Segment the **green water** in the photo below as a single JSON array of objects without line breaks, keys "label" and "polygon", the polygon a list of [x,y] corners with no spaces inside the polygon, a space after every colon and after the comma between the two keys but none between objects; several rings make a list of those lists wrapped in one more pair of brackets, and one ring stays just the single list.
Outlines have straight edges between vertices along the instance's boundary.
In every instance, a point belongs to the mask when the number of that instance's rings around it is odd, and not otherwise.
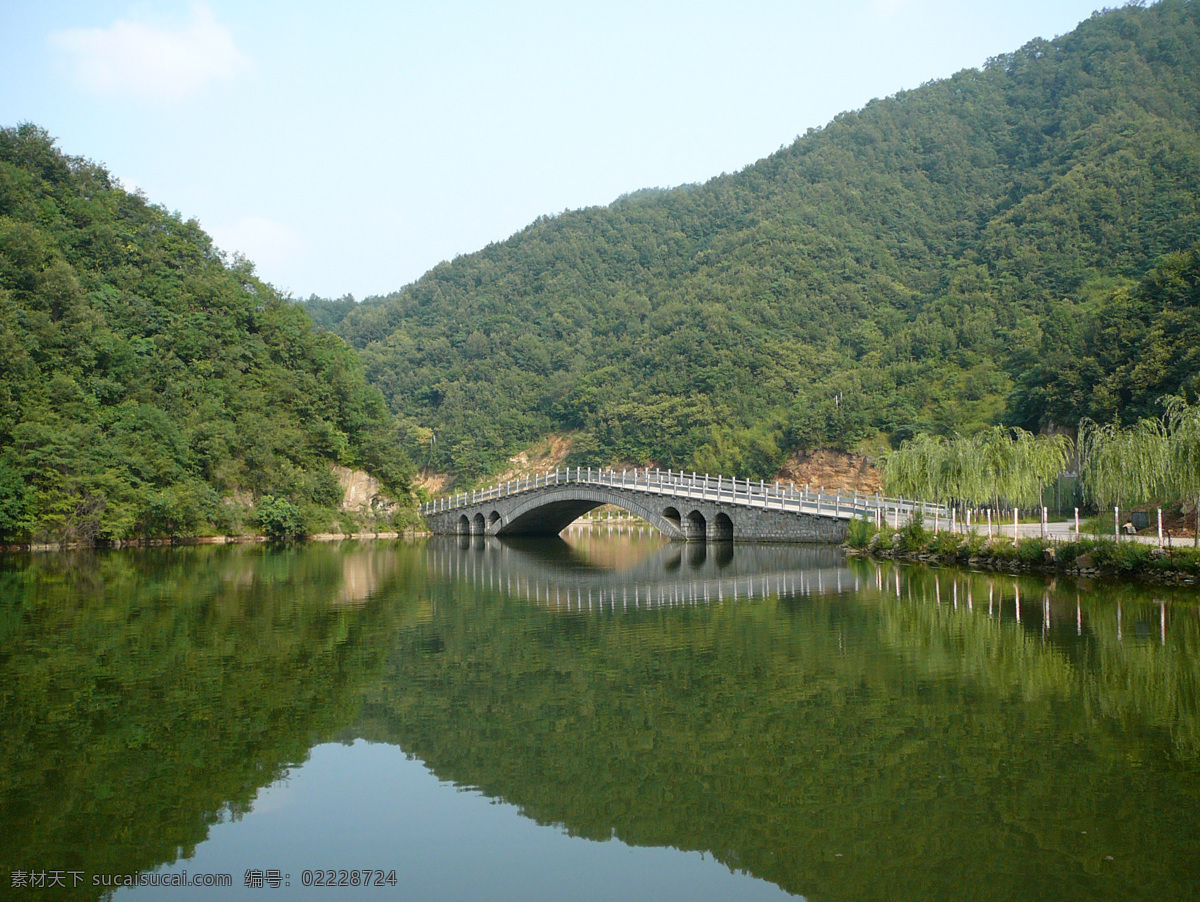
[{"label": "green water", "polygon": [[[1200,899],[1200,605],[1195,594],[849,562],[834,548],[669,545],[637,533],[505,545],[489,539],[289,547],[216,547],[0,559],[0,892],[3,899],[680,899]],[[231,886],[121,886],[123,881],[175,879],[228,873]],[[379,886],[306,887],[341,872]]]}]

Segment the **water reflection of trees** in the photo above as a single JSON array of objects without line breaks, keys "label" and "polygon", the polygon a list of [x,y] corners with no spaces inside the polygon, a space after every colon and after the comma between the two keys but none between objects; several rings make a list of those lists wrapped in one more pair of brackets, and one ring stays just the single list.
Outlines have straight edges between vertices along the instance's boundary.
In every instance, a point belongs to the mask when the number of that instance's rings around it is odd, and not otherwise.
[{"label": "water reflection of trees", "polygon": [[[842,560],[835,550],[709,546],[702,557],[679,545],[611,567],[567,547],[422,545],[180,550],[8,561],[0,571],[1,813],[6,836],[0,870],[45,865],[98,873],[146,870],[189,854],[213,823],[246,810],[258,790],[305,757],[314,742],[357,735],[397,743],[446,778],[515,803],[530,817],[591,838],[701,850],[794,892],[820,898],[974,897],[1180,897],[1200,817],[1197,742],[1199,610],[1171,596]],[[587,592],[674,585],[676,603],[633,607],[578,604]],[[699,588],[723,579],[754,581],[733,603],[705,601]],[[545,604],[550,582],[574,592],[573,607]],[[986,872],[992,879],[964,886],[963,879]]]},{"label": "water reflection of trees", "polygon": [[190,856],[211,825],[244,813],[259,790],[305,759],[314,741],[342,729],[352,720],[357,689],[380,667],[390,634],[388,607],[346,608],[345,603],[393,585],[404,565],[394,557],[323,546],[298,548],[202,548],[7,559],[0,570],[0,746],[6,751],[0,762],[0,873],[49,868],[86,872],[88,885],[56,892],[55,898],[95,898],[90,874],[134,873]]},{"label": "water reflection of trees", "polygon": [[[1195,706],[1200,639],[1193,610],[1100,591],[1075,602],[1075,589],[1026,580],[869,565],[851,567],[856,594],[762,595],[745,604],[694,604],[636,609],[549,611],[467,569],[445,578],[432,620],[400,635],[383,683],[369,694],[359,729],[396,743],[425,760],[439,775],[517,804],[531,817],[591,838],[701,850],[797,893],[822,898],[1172,897],[1189,890],[1186,863],[1200,819]],[[1167,630],[1130,641],[1130,623],[1158,623],[1165,616]]]},{"label": "water reflection of trees", "polygon": [[1096,717],[1123,723],[1151,724],[1170,733],[1173,756],[1200,758],[1200,607],[1184,593],[1119,586],[1087,585],[1001,575],[864,563],[855,567],[863,582],[890,603],[880,606],[883,638],[914,667],[927,672],[947,672],[978,681],[994,693],[1028,699],[1044,697],[1072,698]]}]

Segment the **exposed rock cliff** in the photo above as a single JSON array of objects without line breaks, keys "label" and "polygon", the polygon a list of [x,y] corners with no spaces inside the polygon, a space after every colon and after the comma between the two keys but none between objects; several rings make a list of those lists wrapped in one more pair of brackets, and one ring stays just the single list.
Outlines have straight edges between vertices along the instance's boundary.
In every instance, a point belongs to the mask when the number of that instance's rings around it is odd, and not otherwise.
[{"label": "exposed rock cliff", "polygon": [[789,457],[777,476],[779,480],[792,482],[799,485],[807,484],[815,488],[824,487],[828,490],[856,491],[866,494],[882,491],[882,473],[875,467],[872,459],[862,455],[821,449],[810,453],[801,452]]}]

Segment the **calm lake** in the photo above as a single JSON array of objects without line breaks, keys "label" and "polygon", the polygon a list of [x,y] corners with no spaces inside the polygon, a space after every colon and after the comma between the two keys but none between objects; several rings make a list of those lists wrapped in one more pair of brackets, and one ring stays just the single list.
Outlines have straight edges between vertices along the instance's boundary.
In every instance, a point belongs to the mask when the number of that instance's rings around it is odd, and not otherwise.
[{"label": "calm lake", "polygon": [[512,900],[1179,900],[1200,898],[1200,607],[1196,590],[1159,590],[848,561],[837,548],[670,544],[636,533],[569,533],[564,540],[427,539],[409,542],[207,547],[0,558],[0,899],[159,900],[297,899]]}]

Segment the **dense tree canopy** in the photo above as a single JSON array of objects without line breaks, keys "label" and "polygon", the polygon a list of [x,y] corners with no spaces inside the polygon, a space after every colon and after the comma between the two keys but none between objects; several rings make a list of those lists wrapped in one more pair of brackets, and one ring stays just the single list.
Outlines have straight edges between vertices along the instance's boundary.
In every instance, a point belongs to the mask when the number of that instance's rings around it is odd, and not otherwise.
[{"label": "dense tree canopy", "polygon": [[243,506],[269,494],[298,505],[311,529],[327,521],[343,495],[330,467],[334,462],[367,468],[398,493],[406,489],[407,463],[395,443],[391,417],[379,392],[367,385],[355,354],[337,336],[315,330],[307,315],[256,278],[247,260],[225,261],[199,226],[122,189],[101,166],[62,154],[42,129],[26,125],[0,130],[0,540],[28,538],[99,540],[236,530],[247,520]]},{"label": "dense tree canopy", "polygon": [[1165,0],[1153,6],[1106,11],[1055,41],[1036,40],[987,64],[846,113],[754,165],[699,185],[629,194],[610,205],[541,219],[509,239],[440,266],[401,291],[357,305],[313,299],[308,308],[361,351],[370,377],[408,424],[410,449],[423,462],[472,479],[497,469],[515,449],[553,431],[573,431],[578,462],[647,462],[769,476],[791,448],[903,440],[919,432],[969,434],[1005,421],[1034,431],[1051,423],[1072,426],[1082,417],[1136,419],[1160,394],[1196,391],[1195,243],[1200,233],[1200,16],[1192,2]]},{"label": "dense tree canopy", "polygon": [[1012,416],[1033,429],[1050,422],[1071,423],[1082,415],[1099,422],[1126,421],[1162,414],[1161,397],[1178,393],[1194,399],[1200,392],[1200,242],[1183,251],[1165,255],[1137,285],[1122,287],[1068,310],[1055,311],[1052,329],[1045,327],[1038,351],[1018,380],[1012,403]]}]

